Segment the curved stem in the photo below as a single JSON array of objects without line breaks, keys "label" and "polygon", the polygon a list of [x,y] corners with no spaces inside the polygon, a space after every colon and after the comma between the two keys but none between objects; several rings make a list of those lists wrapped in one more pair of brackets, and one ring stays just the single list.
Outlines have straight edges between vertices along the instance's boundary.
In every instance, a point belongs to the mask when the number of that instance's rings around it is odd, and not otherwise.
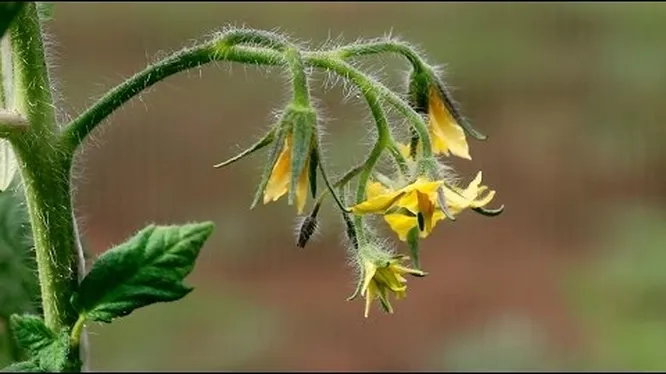
[{"label": "curved stem", "polygon": [[405,158],[399,149],[395,140],[391,137],[388,142],[387,148],[393,157],[396,164],[398,170],[402,176],[406,176],[408,173],[408,167],[407,162]]},{"label": "curved stem", "polygon": [[332,71],[355,82],[361,82],[362,91],[372,91],[377,95],[378,99],[382,99],[393,106],[407,118],[421,139],[423,146],[423,153],[426,158],[432,156],[430,137],[424,119],[396,94],[384,85],[369,77],[358,69],[326,52],[312,52],[305,54],[306,64]]},{"label": "curved stem", "polygon": [[159,62],[148,67],[112,89],[97,102],[65,127],[61,135],[61,140],[68,151],[72,154],[76,149],[97,125],[118,108],[145,89],[166,78],[177,73],[214,61],[228,61],[255,64],[277,65],[286,62],[281,53],[254,47],[228,46],[223,40],[207,42],[201,45],[185,49]]},{"label": "curved stem", "polygon": [[281,51],[285,50],[290,44],[287,39],[277,34],[268,31],[249,29],[232,29],[221,33],[218,37],[218,39],[223,40],[230,46],[241,44],[249,44],[274,49]]},{"label": "curved stem", "polygon": [[403,42],[387,40],[383,40],[372,41],[364,43],[354,44],[337,48],[326,52],[329,52],[338,56],[343,59],[358,57],[383,53],[396,53],[403,56],[413,65],[415,69],[424,69],[427,65],[423,59],[418,54],[411,45]]}]

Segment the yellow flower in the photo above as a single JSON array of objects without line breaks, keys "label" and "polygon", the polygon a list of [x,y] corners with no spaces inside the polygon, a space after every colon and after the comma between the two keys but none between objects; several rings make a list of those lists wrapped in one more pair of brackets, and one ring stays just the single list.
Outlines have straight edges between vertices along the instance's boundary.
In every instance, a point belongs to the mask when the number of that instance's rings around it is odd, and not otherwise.
[{"label": "yellow flower", "polygon": [[451,153],[459,157],[471,160],[468,146],[463,128],[458,124],[447,107],[441,94],[435,85],[429,88],[428,103],[429,131],[432,145],[432,152],[435,154],[443,154],[448,155]]},{"label": "yellow flower", "polygon": [[484,196],[480,195],[489,188],[485,186],[480,186],[482,175],[480,171],[474,180],[464,190],[457,187],[448,187],[441,181],[432,182],[424,178],[419,178],[413,183],[397,191],[392,191],[378,182],[370,182],[366,190],[367,200],[350,208],[354,214],[383,214],[385,220],[402,241],[406,241],[409,233],[414,227],[419,227],[419,237],[426,238],[432,231],[437,222],[446,218],[440,207],[438,196],[438,189],[442,187],[448,210],[455,215],[468,208],[484,207],[494,198],[495,191],[490,191]]},{"label": "yellow flower", "polygon": [[385,310],[393,314],[393,310],[388,298],[388,293],[393,292],[398,300],[406,296],[407,280],[402,276],[405,274],[410,274],[418,276],[425,276],[424,272],[402,266],[400,263],[410,257],[407,256],[396,256],[386,261],[381,261],[363,260],[363,282],[361,286],[361,296],[366,298],[364,317],[368,317],[370,306],[373,300],[378,299]]},{"label": "yellow flower", "polygon": [[[289,188],[293,188],[291,185],[291,166],[292,144],[292,133],[286,136],[283,148],[274,165],[265,189],[263,200],[264,204],[277,200],[288,192]],[[298,180],[298,184],[296,187],[296,203],[298,214],[302,213],[306,203],[308,188],[308,176],[310,159],[308,158]]]}]

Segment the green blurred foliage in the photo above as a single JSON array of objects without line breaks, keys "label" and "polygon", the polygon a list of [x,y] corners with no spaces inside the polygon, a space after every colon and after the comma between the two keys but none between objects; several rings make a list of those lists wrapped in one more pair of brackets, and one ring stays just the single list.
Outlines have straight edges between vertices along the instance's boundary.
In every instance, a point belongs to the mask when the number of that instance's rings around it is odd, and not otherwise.
[{"label": "green blurred foliage", "polygon": [[550,348],[546,337],[543,331],[527,317],[515,315],[504,315],[487,322],[480,327],[466,332],[447,337],[430,364],[429,370],[474,371],[542,371],[563,370],[567,368],[563,362],[559,362],[560,358],[549,357]]},{"label": "green blurred foliage", "polygon": [[595,370],[661,371],[666,367],[666,332],[666,237],[666,213],[653,207],[628,205],[609,209],[607,216],[614,217],[609,224],[612,229],[601,245],[604,250],[599,253],[595,264],[574,274],[568,281],[573,309],[581,313],[596,343],[595,353],[589,364]]}]

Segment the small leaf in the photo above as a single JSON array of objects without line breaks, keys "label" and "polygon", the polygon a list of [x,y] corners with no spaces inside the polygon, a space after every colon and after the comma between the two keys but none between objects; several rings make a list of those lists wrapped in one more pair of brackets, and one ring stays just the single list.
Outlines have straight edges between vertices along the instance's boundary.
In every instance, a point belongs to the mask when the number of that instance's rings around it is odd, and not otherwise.
[{"label": "small leaf", "polygon": [[18,315],[16,314],[11,316],[10,321],[10,327],[20,348],[24,349],[32,356],[37,355],[39,351],[52,344],[56,337],[56,336],[45,324],[41,317],[34,315]]},{"label": "small leaf", "polygon": [[9,142],[5,139],[0,139],[0,192],[5,191],[9,186],[12,181],[18,167],[17,161],[12,148]]},{"label": "small leaf", "polygon": [[44,371],[49,372],[60,372],[65,371],[69,364],[75,367],[80,365],[75,358],[71,364],[68,359],[70,354],[70,337],[66,330],[61,332],[58,336],[55,336],[51,343],[45,347],[36,355],[37,357],[39,367]]},{"label": "small leaf", "polygon": [[12,314],[33,313],[40,314],[39,289],[37,277],[30,222],[28,216],[23,189],[21,188],[19,175],[17,174],[7,190],[0,192],[0,318],[8,320]]},{"label": "small leaf", "polygon": [[2,38],[7,30],[8,30],[11,24],[19,13],[25,4],[25,2],[0,2],[0,38]]},{"label": "small leaf", "polygon": [[29,361],[16,362],[2,369],[1,372],[44,372],[34,360]]},{"label": "small leaf", "polygon": [[69,354],[70,354],[69,337],[67,330],[63,330],[60,334],[57,334],[47,327],[41,317],[34,315],[12,315],[10,319],[10,327],[19,346],[28,352],[32,360],[25,364],[25,368],[31,368],[28,363],[35,365],[40,369],[47,372],[58,372],[62,371],[67,367]]},{"label": "small leaf", "polygon": [[126,316],[136,309],[153,303],[175,301],[187,295],[192,289],[181,282],[192,271],[196,259],[202,246],[213,230],[213,223],[207,222],[177,226],[148,226],[126,242],[102,254],[93,265],[91,271],[85,276],[73,298],[72,302],[79,313],[92,320],[110,323],[114,318]]}]

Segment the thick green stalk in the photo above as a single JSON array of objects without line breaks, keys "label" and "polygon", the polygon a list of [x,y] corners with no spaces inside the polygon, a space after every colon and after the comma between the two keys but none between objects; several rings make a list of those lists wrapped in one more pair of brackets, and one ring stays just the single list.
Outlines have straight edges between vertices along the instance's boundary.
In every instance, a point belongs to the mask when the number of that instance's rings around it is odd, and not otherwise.
[{"label": "thick green stalk", "polygon": [[[32,227],[45,324],[55,331],[71,327],[78,316],[70,304],[70,299],[78,284],[78,275],[83,269],[80,255],[81,251],[74,223],[70,192],[70,177],[71,157],[58,146],[57,128],[50,84],[44,52],[40,21],[35,3],[28,3],[11,28],[14,73],[15,109],[30,123],[23,133],[10,139],[18,160],[26,197],[26,201]],[[72,358],[69,370],[80,371],[80,360]]]}]

